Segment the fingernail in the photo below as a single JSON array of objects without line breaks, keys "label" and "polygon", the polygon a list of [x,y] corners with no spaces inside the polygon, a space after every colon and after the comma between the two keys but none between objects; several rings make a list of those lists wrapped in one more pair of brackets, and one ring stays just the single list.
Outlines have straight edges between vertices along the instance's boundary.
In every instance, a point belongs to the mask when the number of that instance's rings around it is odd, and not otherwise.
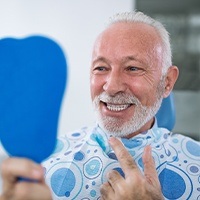
[{"label": "fingernail", "polygon": [[110,137],[109,140],[109,142],[111,145],[115,143],[116,139],[115,137]]}]

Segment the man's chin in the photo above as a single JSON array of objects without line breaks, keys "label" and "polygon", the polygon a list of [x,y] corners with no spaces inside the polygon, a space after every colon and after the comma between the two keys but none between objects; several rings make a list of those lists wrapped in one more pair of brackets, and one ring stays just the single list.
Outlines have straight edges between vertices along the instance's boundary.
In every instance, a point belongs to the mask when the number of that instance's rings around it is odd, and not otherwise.
[{"label": "man's chin", "polygon": [[101,128],[106,134],[111,135],[117,137],[127,137],[131,134],[137,131],[141,127],[139,127],[137,122],[135,121],[134,123],[132,119],[128,120],[124,120],[120,118],[120,119],[115,117],[107,116],[103,116],[98,112],[96,112],[97,120],[97,122]]},{"label": "man's chin", "polygon": [[121,123],[120,122],[120,126],[118,122],[113,123],[109,123],[109,125],[107,120],[106,123],[103,123],[102,121],[97,123],[99,124],[99,125],[106,134],[111,135],[117,137],[126,137],[132,133],[132,130],[131,130]]}]

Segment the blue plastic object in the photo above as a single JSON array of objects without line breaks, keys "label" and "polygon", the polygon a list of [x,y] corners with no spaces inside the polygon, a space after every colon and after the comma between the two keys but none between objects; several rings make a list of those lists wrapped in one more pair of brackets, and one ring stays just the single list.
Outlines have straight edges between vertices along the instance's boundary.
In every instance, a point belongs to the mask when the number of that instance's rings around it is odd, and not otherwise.
[{"label": "blue plastic object", "polygon": [[39,163],[49,156],[55,148],[60,107],[65,88],[67,75],[67,63],[63,51],[55,41],[42,36],[33,36],[20,39],[9,38],[1,39],[0,42],[0,139],[5,149],[11,156],[24,157],[31,159]]},{"label": "blue plastic object", "polygon": [[176,115],[174,101],[174,97],[172,91],[168,97],[163,99],[161,106],[157,114],[156,113],[157,122],[159,127],[163,127],[166,128],[171,131],[174,128],[176,120]]}]

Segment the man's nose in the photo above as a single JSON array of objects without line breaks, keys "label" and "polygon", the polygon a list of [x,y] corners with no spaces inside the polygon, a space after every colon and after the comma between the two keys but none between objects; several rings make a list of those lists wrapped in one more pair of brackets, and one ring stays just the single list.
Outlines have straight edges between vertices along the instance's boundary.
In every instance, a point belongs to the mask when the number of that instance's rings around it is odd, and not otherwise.
[{"label": "man's nose", "polygon": [[114,72],[111,72],[108,76],[104,85],[103,86],[104,91],[105,91],[110,95],[116,95],[117,93],[124,92],[127,88],[125,81],[122,75],[122,74]]}]

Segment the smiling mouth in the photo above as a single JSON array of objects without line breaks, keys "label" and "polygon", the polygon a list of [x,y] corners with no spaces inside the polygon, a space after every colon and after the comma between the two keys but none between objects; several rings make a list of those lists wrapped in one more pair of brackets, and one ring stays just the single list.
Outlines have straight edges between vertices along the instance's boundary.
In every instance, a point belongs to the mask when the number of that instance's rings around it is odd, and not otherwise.
[{"label": "smiling mouth", "polygon": [[102,103],[106,106],[108,110],[117,112],[122,111],[128,108],[132,105],[134,104],[115,104],[107,103],[102,101]]}]

